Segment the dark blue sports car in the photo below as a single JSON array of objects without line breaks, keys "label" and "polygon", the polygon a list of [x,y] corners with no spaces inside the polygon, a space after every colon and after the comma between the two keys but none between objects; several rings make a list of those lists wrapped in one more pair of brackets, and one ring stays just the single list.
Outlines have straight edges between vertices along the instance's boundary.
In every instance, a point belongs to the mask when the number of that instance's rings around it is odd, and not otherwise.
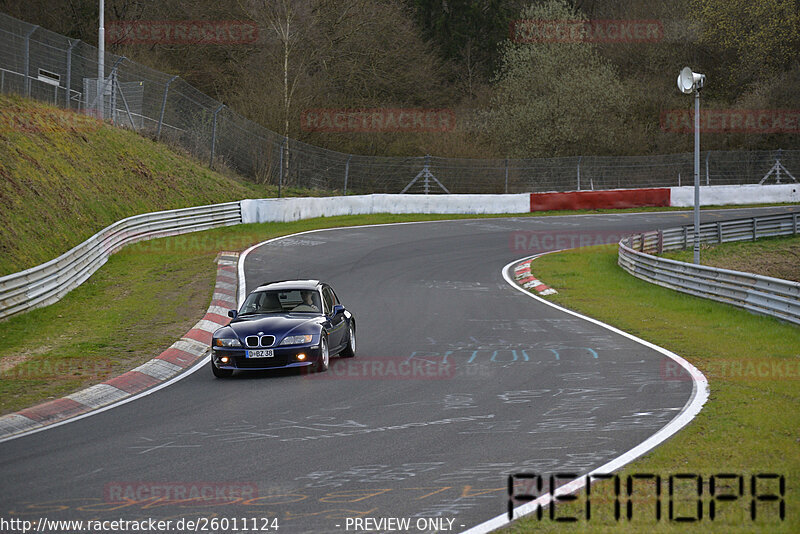
[{"label": "dark blue sports car", "polygon": [[338,354],[347,358],[355,356],[356,346],[356,326],[354,317],[340,302],[331,286],[316,280],[295,280],[266,283],[250,293],[238,311],[232,310],[228,313],[232,320],[230,324],[215,331],[212,338],[211,367],[214,375],[219,378],[230,377],[235,370],[260,370],[282,368],[309,367],[316,371],[326,371],[329,365],[330,356]]}]

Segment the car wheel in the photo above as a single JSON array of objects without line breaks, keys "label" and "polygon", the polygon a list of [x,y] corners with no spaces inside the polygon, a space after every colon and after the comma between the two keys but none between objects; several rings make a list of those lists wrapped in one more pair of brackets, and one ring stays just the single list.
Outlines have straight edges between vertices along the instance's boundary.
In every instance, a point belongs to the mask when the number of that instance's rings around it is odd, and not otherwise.
[{"label": "car wheel", "polygon": [[342,351],[340,356],[344,358],[351,358],[355,356],[356,348],[356,343],[355,326],[351,323],[349,327],[348,342],[346,346]]},{"label": "car wheel", "polygon": [[329,366],[329,361],[330,357],[328,347],[327,338],[323,336],[321,340],[320,347],[320,357],[315,368],[315,372],[323,372],[327,370]]},{"label": "car wheel", "polygon": [[228,378],[232,376],[234,370],[226,369],[221,369],[216,366],[212,360],[210,364],[212,369],[213,375],[217,378]]}]

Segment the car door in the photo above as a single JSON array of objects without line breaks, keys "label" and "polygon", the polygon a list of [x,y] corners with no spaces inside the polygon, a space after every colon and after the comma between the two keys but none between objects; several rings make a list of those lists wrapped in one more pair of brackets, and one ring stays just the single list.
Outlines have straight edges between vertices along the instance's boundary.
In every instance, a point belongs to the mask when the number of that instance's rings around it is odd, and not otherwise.
[{"label": "car door", "polygon": [[346,326],[346,319],[343,312],[334,316],[332,311],[334,306],[339,303],[335,295],[330,287],[326,285],[322,289],[323,295],[323,299],[325,310],[325,314],[330,324],[328,340],[330,349],[337,349],[345,342],[347,329]]}]

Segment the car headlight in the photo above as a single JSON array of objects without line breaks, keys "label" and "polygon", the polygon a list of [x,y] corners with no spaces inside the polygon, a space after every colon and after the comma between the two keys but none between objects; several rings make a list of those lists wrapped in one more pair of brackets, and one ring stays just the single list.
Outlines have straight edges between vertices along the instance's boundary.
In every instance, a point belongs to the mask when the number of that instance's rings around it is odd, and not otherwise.
[{"label": "car headlight", "polygon": [[297,335],[295,336],[289,336],[284,338],[280,345],[292,345],[312,343],[313,335]]},{"label": "car headlight", "polygon": [[220,338],[214,340],[214,346],[225,347],[241,347],[241,344],[238,339]]}]

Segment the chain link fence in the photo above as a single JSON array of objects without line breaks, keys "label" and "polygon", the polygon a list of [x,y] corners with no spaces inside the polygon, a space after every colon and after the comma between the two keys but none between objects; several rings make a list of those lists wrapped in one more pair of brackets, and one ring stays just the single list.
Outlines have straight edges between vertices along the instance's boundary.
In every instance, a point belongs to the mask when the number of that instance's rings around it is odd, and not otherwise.
[{"label": "chain link fence", "polygon": [[[693,157],[691,153],[632,157],[591,156],[530,159],[466,159],[431,157],[378,157],[341,153],[286,138],[245,118],[180,79],[106,52],[105,58],[106,79],[97,84],[97,48],[0,13],[0,92],[20,94],[83,113],[104,117],[116,125],[178,145],[210,165],[220,163],[257,182],[292,187],[317,189],[334,193],[508,193],[678,186],[693,184]],[[800,150],[774,151],[716,151],[703,153],[702,184],[718,185],[796,181],[792,173],[800,174]]]}]

